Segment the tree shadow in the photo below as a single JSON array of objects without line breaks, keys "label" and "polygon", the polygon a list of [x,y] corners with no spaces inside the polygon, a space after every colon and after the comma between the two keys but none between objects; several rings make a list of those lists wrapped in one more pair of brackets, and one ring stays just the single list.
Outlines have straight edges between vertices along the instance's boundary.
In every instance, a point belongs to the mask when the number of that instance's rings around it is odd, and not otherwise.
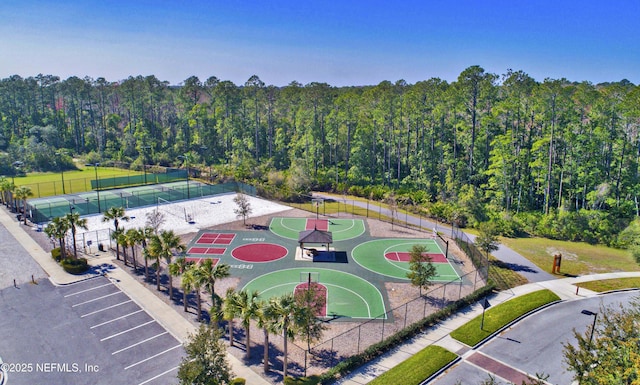
[{"label": "tree shadow", "polygon": [[318,349],[320,350],[313,349],[310,356],[310,361],[311,365],[318,367],[327,368],[333,367],[339,362],[347,357],[342,356],[338,356],[337,352],[333,350],[325,349]]},{"label": "tree shadow", "polygon": [[531,267],[515,263],[509,263],[498,260],[495,260],[490,263],[496,267],[507,269],[517,272],[535,273],[539,273],[540,272],[531,268]]}]

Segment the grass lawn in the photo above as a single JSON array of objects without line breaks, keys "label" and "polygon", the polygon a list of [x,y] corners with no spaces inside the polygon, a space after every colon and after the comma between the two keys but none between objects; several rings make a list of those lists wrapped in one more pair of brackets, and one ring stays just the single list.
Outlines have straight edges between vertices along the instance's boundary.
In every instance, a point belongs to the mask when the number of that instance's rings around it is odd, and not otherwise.
[{"label": "grass lawn", "polygon": [[626,250],[615,249],[600,245],[592,245],[582,242],[573,242],[553,240],[542,238],[501,238],[502,243],[518,252],[544,270],[550,273],[553,266],[553,255],[558,252],[562,254],[561,271],[560,277],[623,271],[640,271],[640,267]]},{"label": "grass lawn", "polygon": [[635,277],[631,278],[624,278],[603,280],[595,281],[585,282],[578,284],[579,287],[588,289],[593,291],[600,292],[604,292],[613,290],[617,290],[635,288],[640,288],[640,277]]},{"label": "grass lawn", "polygon": [[[65,193],[76,193],[80,192],[91,191],[91,180],[95,179],[96,170],[99,178],[103,178],[132,175],[139,175],[143,172],[107,167],[97,167],[95,170],[92,166],[83,169],[64,172]],[[59,195],[63,193],[62,184],[62,173],[33,173],[23,177],[15,177],[15,182],[16,186],[29,186],[34,194],[34,197],[44,197],[48,196]]]},{"label": "grass lawn", "polygon": [[455,354],[441,347],[434,345],[430,345],[403,362],[384,373],[369,383],[371,385],[395,385],[399,384],[406,385],[417,385],[421,383],[457,357]]},{"label": "grass lawn", "polygon": [[545,289],[524,295],[505,302],[499,305],[490,308],[486,310],[484,318],[484,324],[481,330],[482,320],[482,315],[471,320],[451,333],[450,336],[470,346],[474,346],[492,334],[516,319],[525,314],[546,304],[556,301],[560,299],[555,293]]}]

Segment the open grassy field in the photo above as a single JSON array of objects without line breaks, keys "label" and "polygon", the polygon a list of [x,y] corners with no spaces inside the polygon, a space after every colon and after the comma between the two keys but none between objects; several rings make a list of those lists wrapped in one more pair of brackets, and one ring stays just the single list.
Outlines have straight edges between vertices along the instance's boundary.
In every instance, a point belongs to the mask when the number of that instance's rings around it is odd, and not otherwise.
[{"label": "open grassy field", "polygon": [[553,254],[562,253],[561,274],[565,276],[572,276],[621,271],[640,271],[640,265],[637,264],[626,250],[615,249],[601,245],[592,245],[582,242],[576,242],[560,241],[534,237],[530,238],[501,238],[501,242],[519,253],[550,274],[553,266]]},{"label": "open grassy field", "polygon": [[[43,197],[63,194],[63,193],[74,193],[91,191],[91,180],[95,180],[96,170],[100,179],[112,177],[132,175],[139,175],[143,172],[107,167],[97,167],[95,170],[92,166],[77,170],[64,172],[64,176],[62,173],[31,173],[23,177],[15,177],[15,182],[16,186],[29,186],[34,194],[34,197]],[[62,187],[62,181],[64,177],[64,190]]]}]

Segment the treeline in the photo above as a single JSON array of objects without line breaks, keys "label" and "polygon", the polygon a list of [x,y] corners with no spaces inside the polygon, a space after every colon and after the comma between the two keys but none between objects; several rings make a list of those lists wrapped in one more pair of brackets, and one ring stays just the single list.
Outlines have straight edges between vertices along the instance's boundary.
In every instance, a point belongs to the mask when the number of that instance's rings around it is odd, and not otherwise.
[{"label": "treeline", "polygon": [[286,196],[313,188],[380,197],[394,190],[400,202],[416,205],[445,220],[474,225],[487,220],[500,221],[504,234],[526,232],[562,238],[615,244],[616,234],[638,215],[640,88],[626,80],[607,84],[573,83],[563,79],[536,80],[520,70],[500,75],[489,73],[477,65],[465,69],[452,83],[435,78],[408,85],[404,80],[363,87],[333,87],[324,83],[299,84],[295,81],[284,87],[267,85],[254,75],[241,85],[212,76],[204,81],[192,76],[176,87],[153,76],[139,76],[120,81],[73,77],[63,80],[49,74],[25,78],[14,76],[0,80],[0,149],[4,150],[1,174],[10,175],[12,161],[19,160],[27,170],[53,171],[72,166],[69,156],[84,157],[88,163],[114,161],[131,163],[135,169],[147,164],[211,168],[217,177],[243,179]]}]

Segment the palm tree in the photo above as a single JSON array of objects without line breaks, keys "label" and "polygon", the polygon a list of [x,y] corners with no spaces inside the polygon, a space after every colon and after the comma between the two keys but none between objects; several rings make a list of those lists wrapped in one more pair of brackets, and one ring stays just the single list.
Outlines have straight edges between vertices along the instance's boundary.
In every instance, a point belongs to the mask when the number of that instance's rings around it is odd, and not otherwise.
[{"label": "palm tree", "polygon": [[29,186],[21,186],[15,190],[15,198],[20,201],[21,199],[22,203],[23,213],[24,224],[26,225],[27,223],[27,199],[32,196],[33,196],[33,192]]},{"label": "palm tree", "polygon": [[231,295],[227,295],[225,302],[228,308],[229,316],[232,314],[241,319],[241,322],[245,331],[245,344],[246,348],[245,353],[245,359],[249,360],[251,355],[250,342],[250,323],[252,319],[257,319],[259,311],[258,291],[250,292],[244,290],[239,292],[232,292]]},{"label": "palm tree", "polygon": [[278,332],[275,326],[274,312],[270,309],[271,303],[267,301],[260,301],[258,304],[259,310],[257,319],[259,328],[262,328],[264,337],[263,356],[263,370],[265,374],[270,370],[269,357],[269,334],[275,334]]},{"label": "palm tree", "polygon": [[[188,298],[188,292],[191,291],[191,285],[190,281],[185,287],[185,280],[184,275],[189,268],[193,264],[192,262],[188,262],[184,256],[179,256],[176,260],[172,265],[175,265],[178,270],[178,275],[182,275],[181,283],[181,287],[183,290],[183,298],[184,312],[187,312]],[[171,274],[171,268],[170,271]]]},{"label": "palm tree", "polygon": [[143,235],[136,229],[128,229],[125,234],[127,242],[131,249],[131,253],[133,262],[134,269],[136,272],[138,267],[137,265],[137,261],[136,257],[135,248],[137,244],[142,243]]},{"label": "palm tree", "polygon": [[205,282],[205,289],[210,293],[212,302],[212,311],[214,312],[219,311],[221,305],[219,298],[215,293],[215,284],[216,280],[225,278],[230,276],[230,266],[226,264],[214,264],[211,259],[207,259],[201,264],[200,269],[202,270],[203,278]]},{"label": "palm tree", "polygon": [[[120,229],[119,225],[120,221],[129,221],[130,217],[126,215],[124,207],[111,207],[104,212],[102,221],[104,222],[113,221],[114,229],[116,232]],[[119,253],[119,247],[116,241],[116,247],[117,259],[120,260]],[[117,240],[117,236],[113,237],[111,238]]]},{"label": "palm tree", "polygon": [[[186,248],[183,244],[180,243],[180,238],[171,230],[167,231],[163,230],[158,236],[153,236],[149,245],[151,255],[158,259],[158,263],[156,272],[158,280],[158,291],[159,289],[159,282],[160,258],[164,259],[167,265],[170,265],[175,254],[184,252]],[[169,298],[173,299],[172,292],[173,288],[172,275],[169,273]]]},{"label": "palm tree", "polygon": [[1,177],[0,182],[0,194],[1,192],[0,199],[3,201],[1,202],[7,206],[8,206],[9,197],[9,193],[12,191],[14,187],[13,183],[9,180]]},{"label": "palm tree", "polygon": [[129,238],[127,238],[127,234],[124,230],[124,227],[119,230],[114,232],[113,234],[117,234],[116,243],[116,247],[118,246],[122,246],[122,260],[124,261],[124,265],[127,266],[127,247],[129,247]]},{"label": "palm tree", "polygon": [[87,218],[80,218],[80,214],[76,212],[72,212],[65,215],[64,220],[68,225],[70,230],[71,230],[72,236],[74,256],[77,260],[77,253],[76,236],[77,228],[80,228],[86,230],[88,229],[87,224]]},{"label": "palm tree", "polygon": [[148,227],[138,228],[139,237],[142,248],[144,260],[145,268],[145,278],[147,282],[149,279],[148,266],[148,262],[149,256],[147,252],[147,242],[154,234],[153,228]]},{"label": "palm tree", "polygon": [[183,275],[182,284],[186,291],[194,290],[196,292],[197,308],[197,320],[201,321],[202,310],[201,303],[201,289],[204,283],[203,276],[201,272],[199,264],[189,264],[188,268]]},{"label": "palm tree", "polygon": [[[177,258],[175,262],[168,264],[168,273],[170,277],[178,277],[182,275],[183,273],[183,269],[186,262],[180,262],[181,260],[184,261],[186,260],[184,256],[182,256]],[[172,295],[172,290],[170,287],[170,300],[173,300]],[[184,300],[184,295],[183,298]]]},{"label": "palm tree", "polygon": [[56,217],[45,227],[44,232],[51,238],[58,240],[60,248],[61,253],[61,257],[63,260],[66,256],[65,238],[67,233],[69,230],[69,224],[65,221],[63,217]]},{"label": "palm tree", "polygon": [[284,338],[283,353],[283,378],[287,377],[288,355],[288,341],[294,339],[295,335],[295,323],[297,312],[297,307],[295,298],[292,292],[279,297],[271,298],[267,308],[270,314],[269,315],[274,321],[272,325],[275,330],[281,332]]},{"label": "palm tree", "polygon": [[230,348],[234,346],[233,330],[233,321],[236,316],[236,309],[233,305],[230,298],[235,295],[235,290],[232,288],[228,288],[225,297],[224,305],[222,313],[224,318],[228,321],[229,344]]},{"label": "palm tree", "polygon": [[16,189],[16,185],[11,181],[7,181],[9,180],[3,182],[0,186],[2,190],[3,194],[3,198],[5,206],[10,207],[11,210],[14,206],[13,202],[14,198],[14,193]]},{"label": "palm tree", "polygon": [[[120,253],[121,237],[124,233],[124,229],[122,228],[117,228],[117,229],[111,232],[110,235],[111,239],[115,241],[116,247],[117,256],[117,260],[120,260]],[[125,265],[126,263],[126,256],[125,258]]]}]

